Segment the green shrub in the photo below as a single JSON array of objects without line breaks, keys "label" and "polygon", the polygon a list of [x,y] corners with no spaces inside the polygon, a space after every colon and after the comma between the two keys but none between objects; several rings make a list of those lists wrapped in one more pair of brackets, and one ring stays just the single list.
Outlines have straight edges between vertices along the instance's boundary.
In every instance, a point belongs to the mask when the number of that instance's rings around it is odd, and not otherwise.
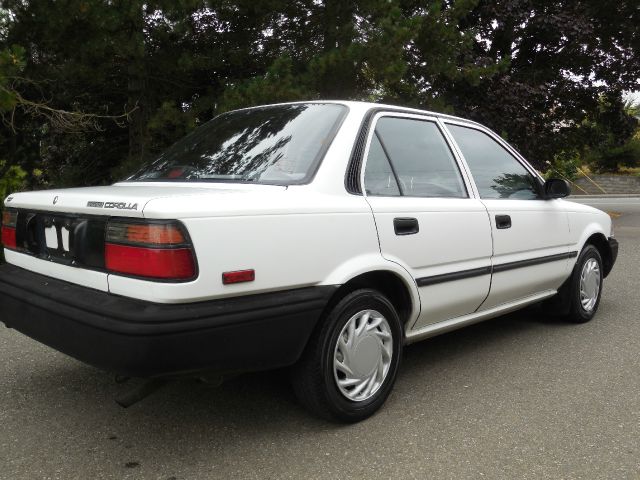
[{"label": "green shrub", "polygon": [[562,151],[554,155],[553,160],[546,163],[548,167],[545,173],[545,178],[551,178],[558,177],[573,181],[578,177],[579,168],[583,162],[579,152],[574,150]]},{"label": "green shrub", "polygon": [[593,171],[600,173],[611,173],[616,172],[622,167],[634,168],[640,165],[640,137],[633,137],[625,143],[619,146],[610,146],[607,148],[601,148],[590,151],[588,162]]}]

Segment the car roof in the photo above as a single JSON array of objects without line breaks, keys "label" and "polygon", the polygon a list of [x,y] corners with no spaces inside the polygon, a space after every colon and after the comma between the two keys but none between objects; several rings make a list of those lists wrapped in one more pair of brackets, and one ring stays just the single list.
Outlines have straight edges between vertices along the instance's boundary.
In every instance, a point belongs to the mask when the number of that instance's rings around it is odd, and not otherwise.
[{"label": "car roof", "polygon": [[271,104],[259,105],[236,110],[247,110],[257,108],[268,107],[280,105],[289,105],[314,103],[319,104],[337,104],[346,106],[357,110],[366,111],[373,109],[378,109],[403,112],[408,113],[433,116],[440,118],[458,121],[479,126],[486,128],[485,126],[477,122],[465,118],[443,113],[403,106],[371,102],[347,100],[322,100],[316,99],[316,100],[285,102]]}]

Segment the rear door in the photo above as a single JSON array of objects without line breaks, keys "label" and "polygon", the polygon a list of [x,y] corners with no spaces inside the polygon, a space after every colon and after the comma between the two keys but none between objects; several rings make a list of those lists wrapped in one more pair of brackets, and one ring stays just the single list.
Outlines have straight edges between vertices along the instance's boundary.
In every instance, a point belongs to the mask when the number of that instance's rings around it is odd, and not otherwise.
[{"label": "rear door", "polygon": [[374,120],[369,135],[363,178],[365,195],[374,215],[383,257],[405,267],[416,280],[421,300],[421,313],[413,328],[419,327],[474,312],[487,296],[490,284],[491,230],[486,210],[482,203],[471,196],[468,182],[443,134],[442,126],[436,118],[409,114],[379,113]]},{"label": "rear door", "polygon": [[453,137],[473,178],[478,193],[490,216],[493,241],[493,274],[490,293],[480,310],[487,309],[532,295],[557,289],[566,278],[569,259],[576,254],[569,251],[569,227],[567,214],[558,200],[545,200],[541,198],[541,182],[525,163],[520,161],[507,145],[487,130],[470,124],[446,121],[445,125]]}]

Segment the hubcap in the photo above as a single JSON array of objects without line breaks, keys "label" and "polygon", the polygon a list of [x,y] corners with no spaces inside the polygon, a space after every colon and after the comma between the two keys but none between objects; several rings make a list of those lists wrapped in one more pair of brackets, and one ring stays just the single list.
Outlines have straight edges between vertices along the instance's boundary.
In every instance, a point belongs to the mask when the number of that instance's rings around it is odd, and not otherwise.
[{"label": "hubcap", "polygon": [[580,299],[583,309],[587,312],[591,312],[595,307],[600,290],[601,277],[599,264],[594,258],[590,258],[584,264],[581,272],[580,281]]},{"label": "hubcap", "polygon": [[343,328],[339,336],[334,350],[333,365],[335,381],[341,393],[351,401],[364,401],[374,395],[381,387],[389,371],[393,352],[392,334],[389,324],[382,314],[374,310],[363,310],[350,318]]}]

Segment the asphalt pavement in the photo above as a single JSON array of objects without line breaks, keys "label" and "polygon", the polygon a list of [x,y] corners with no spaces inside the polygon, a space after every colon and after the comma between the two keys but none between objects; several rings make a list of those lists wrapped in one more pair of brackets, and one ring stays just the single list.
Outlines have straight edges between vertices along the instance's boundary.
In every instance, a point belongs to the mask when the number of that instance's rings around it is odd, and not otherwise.
[{"label": "asphalt pavement", "polygon": [[110,376],[49,349],[12,330],[0,328],[0,479],[224,479],[403,478],[465,479],[492,478],[569,479],[640,479],[640,199],[580,199],[615,214],[616,235],[622,245],[617,265],[604,284],[604,292],[597,318],[585,325],[565,325],[532,308],[407,347],[396,387],[384,408],[371,419],[355,425],[330,424],[312,417],[296,403],[283,371],[240,376],[219,386],[187,380],[169,384],[148,398],[125,411],[113,399],[129,387],[115,383]]}]

